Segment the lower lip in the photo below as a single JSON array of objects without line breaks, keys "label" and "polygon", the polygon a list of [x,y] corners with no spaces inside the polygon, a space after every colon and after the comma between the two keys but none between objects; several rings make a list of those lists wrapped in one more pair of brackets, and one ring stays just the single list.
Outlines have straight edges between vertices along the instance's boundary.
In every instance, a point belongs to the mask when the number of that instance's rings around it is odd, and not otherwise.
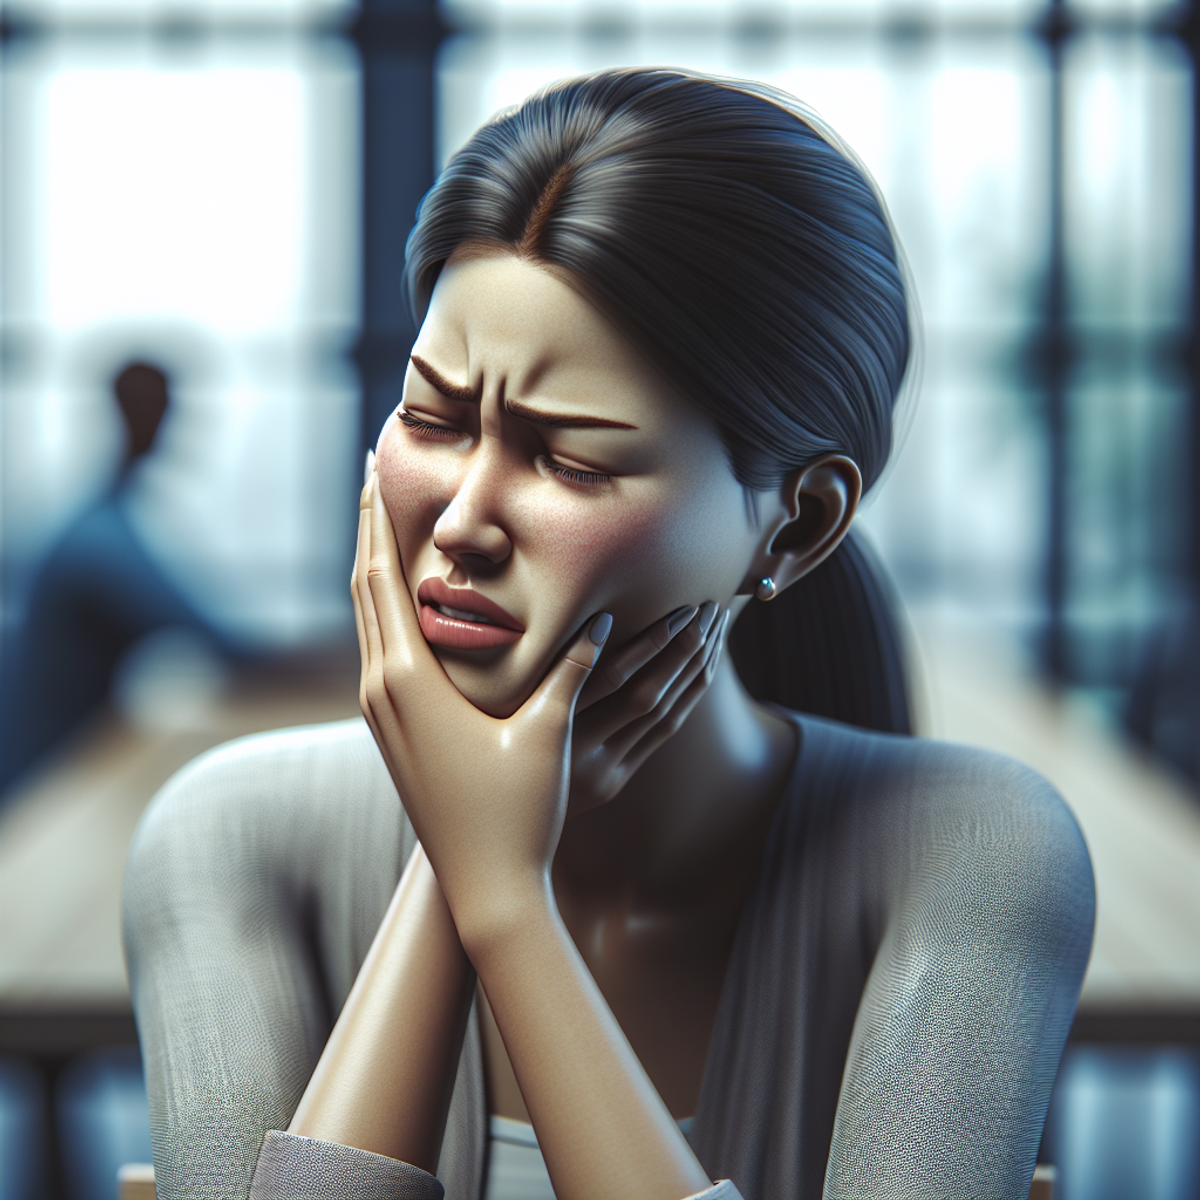
[{"label": "lower lip", "polygon": [[490,649],[513,644],[520,638],[521,632],[495,625],[470,622],[446,616],[428,604],[421,604],[420,609],[420,623],[423,635],[430,644],[450,648],[468,650]]}]

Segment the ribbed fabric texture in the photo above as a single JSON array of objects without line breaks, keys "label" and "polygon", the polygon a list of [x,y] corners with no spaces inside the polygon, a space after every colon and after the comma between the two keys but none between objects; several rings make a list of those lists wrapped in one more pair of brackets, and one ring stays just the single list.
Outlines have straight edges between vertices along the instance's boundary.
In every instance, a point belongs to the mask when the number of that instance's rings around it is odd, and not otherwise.
[{"label": "ribbed fabric texture", "polygon": [[[1049,1097],[1088,955],[1094,911],[1088,853],[1069,811],[1045,781],[1014,762],[988,753],[796,717],[800,746],[737,932],[689,1140],[710,1178],[731,1180],[745,1200],[917,1200],[1025,1200]],[[126,955],[146,1067],[159,1200],[234,1200],[247,1196],[266,1131],[286,1127],[415,841],[364,721],[260,735],[211,752],[176,777],[151,805],[131,845],[125,896]],[[481,1044],[473,1021],[465,1044],[438,1175],[450,1200],[480,1200],[487,1154]],[[325,1160],[310,1188],[300,1166],[271,1168],[291,1177],[291,1200],[328,1195]],[[704,1200],[734,1200],[719,1184]]]},{"label": "ribbed fabric texture", "polygon": [[250,1200],[443,1200],[444,1188],[434,1176],[412,1165],[367,1151],[272,1130],[267,1132],[259,1154],[250,1192]]}]

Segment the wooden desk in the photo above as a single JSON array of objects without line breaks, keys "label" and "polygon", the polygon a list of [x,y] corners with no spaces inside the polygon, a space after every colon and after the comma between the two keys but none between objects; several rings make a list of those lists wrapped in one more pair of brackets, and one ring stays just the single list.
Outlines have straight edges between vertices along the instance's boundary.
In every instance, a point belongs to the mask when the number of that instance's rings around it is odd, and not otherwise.
[{"label": "wooden desk", "polygon": [[206,749],[237,736],[285,726],[358,716],[356,655],[341,655],[314,663],[276,666],[236,678],[225,696],[181,727],[132,728],[110,712],[97,717],[55,762],[29,781],[0,814],[0,1051],[56,1058],[95,1046],[135,1041],[120,936],[120,887],[126,851],[137,820],[153,795],[175,771]]},{"label": "wooden desk", "polygon": [[[110,716],[98,721],[57,765],[32,782],[0,818],[0,1049],[64,1055],[93,1045],[133,1040],[119,926],[120,879],[128,840],[144,805],[173,772],[207,747],[248,732],[357,715],[355,662],[349,659],[321,672],[248,677],[189,729],[131,729]],[[917,624],[918,707],[924,732],[1004,751],[1040,770],[1060,788],[1080,820],[1096,866],[1099,902],[1096,940],[1076,1032],[1087,1038],[1200,1042],[1200,808],[1189,789],[1125,745],[1085,706],[1032,684],[994,644],[923,621]]]}]

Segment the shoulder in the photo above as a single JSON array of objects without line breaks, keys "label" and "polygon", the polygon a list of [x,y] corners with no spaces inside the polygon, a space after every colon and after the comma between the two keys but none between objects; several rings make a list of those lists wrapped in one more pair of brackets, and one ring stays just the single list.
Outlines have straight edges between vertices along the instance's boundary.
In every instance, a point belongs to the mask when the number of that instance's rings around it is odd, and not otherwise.
[{"label": "shoulder", "polygon": [[1068,804],[1048,780],[1019,761],[988,750],[913,737],[881,734],[801,716],[802,756],[808,755],[816,777],[800,782],[810,802],[814,783],[842,834],[863,862],[866,876],[878,880],[893,906],[947,905],[960,911],[1024,920],[1037,910],[1045,917],[1057,913],[1090,939],[1094,908],[1092,871],[1086,845]]},{"label": "shoulder", "polygon": [[1046,778],[1013,758],[989,750],[917,737],[878,733],[799,714],[791,714],[801,732],[801,748],[796,781],[800,791],[816,788],[836,794],[831,797],[838,805],[863,806],[884,823],[954,822],[964,834],[982,835],[989,828],[1000,838],[1006,833],[1024,838],[1034,829],[1082,843],[1077,824],[1062,796]]},{"label": "shoulder", "polygon": [[338,845],[391,846],[400,854],[408,833],[398,798],[366,723],[361,718],[246,736],[203,753],[171,778],[154,798],[139,823],[131,845],[126,874],[126,893],[143,878],[204,876],[214,881],[230,870],[269,872],[273,865],[284,864],[290,872],[302,871],[306,862],[332,855]]},{"label": "shoulder", "polygon": [[122,926],[128,968],[144,1044],[151,1024],[168,1043],[185,1025],[206,1033],[243,1027],[247,1003],[285,1031],[262,1036],[283,1038],[285,1059],[307,1035],[278,1014],[337,1010],[348,993],[416,840],[367,725],[359,719],[244,737],[203,754],[173,777],[153,800],[135,832],[127,858],[122,893]]},{"label": "shoulder", "polygon": [[357,719],[266,732],[238,738],[201,754],[172,777],[154,798],[143,820],[143,828],[187,814],[200,817],[208,811],[228,819],[241,815],[251,819],[277,811],[281,816],[315,794],[328,801],[333,793],[341,799],[389,794],[396,802],[387,773],[365,721]]},{"label": "shoulder", "polygon": [[1025,1195],[1061,1048],[1068,1032],[1090,950],[1094,913],[1092,874],[1084,840],[1065,801],[1045,778],[1012,758],[968,746],[821,728],[813,740],[838,747],[834,759],[856,766],[842,797],[847,806],[844,860],[857,869],[854,912],[870,931],[870,953],[846,1061],[825,1185],[831,1194]]}]

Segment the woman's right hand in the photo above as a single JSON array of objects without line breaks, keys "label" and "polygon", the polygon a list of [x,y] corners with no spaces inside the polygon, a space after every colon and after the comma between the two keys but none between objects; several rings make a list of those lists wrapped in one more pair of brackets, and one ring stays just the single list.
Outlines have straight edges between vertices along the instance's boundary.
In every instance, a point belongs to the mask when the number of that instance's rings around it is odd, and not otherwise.
[{"label": "woman's right hand", "polygon": [[576,705],[572,741],[568,812],[574,815],[613,799],[652,753],[677,732],[713,680],[729,626],[730,612],[720,614],[716,603],[709,601],[699,607],[682,608],[658,620],[614,654],[604,656],[585,684]]},{"label": "woman's right hand", "polygon": [[612,624],[608,614],[592,615],[522,707],[509,718],[495,718],[472,705],[455,687],[424,638],[403,569],[391,521],[379,491],[377,474],[372,469],[360,501],[359,543],[352,588],[362,661],[360,703],[407,813],[425,851],[467,946],[466,929],[487,928],[543,898],[567,806],[572,725],[576,700]]},{"label": "woman's right hand", "polygon": [[[559,1195],[587,1200],[603,1195],[667,1200],[700,1192],[709,1181],[626,1039],[562,920],[550,884],[550,868],[570,796],[574,709],[612,624],[608,614],[593,615],[522,707],[509,718],[497,719],[472,706],[453,684],[423,638],[391,523],[373,472],[360,502],[359,548],[352,586],[363,659],[361,705],[449,908],[455,929],[488,998]],[[653,663],[654,627],[650,628],[650,650],[635,643],[613,658],[618,667],[594,697],[598,755],[629,726],[628,750],[610,752],[619,767],[702,679],[703,658],[689,671],[688,640]],[[618,693],[637,676],[642,655],[649,677],[667,677],[663,711],[629,719]]]}]

